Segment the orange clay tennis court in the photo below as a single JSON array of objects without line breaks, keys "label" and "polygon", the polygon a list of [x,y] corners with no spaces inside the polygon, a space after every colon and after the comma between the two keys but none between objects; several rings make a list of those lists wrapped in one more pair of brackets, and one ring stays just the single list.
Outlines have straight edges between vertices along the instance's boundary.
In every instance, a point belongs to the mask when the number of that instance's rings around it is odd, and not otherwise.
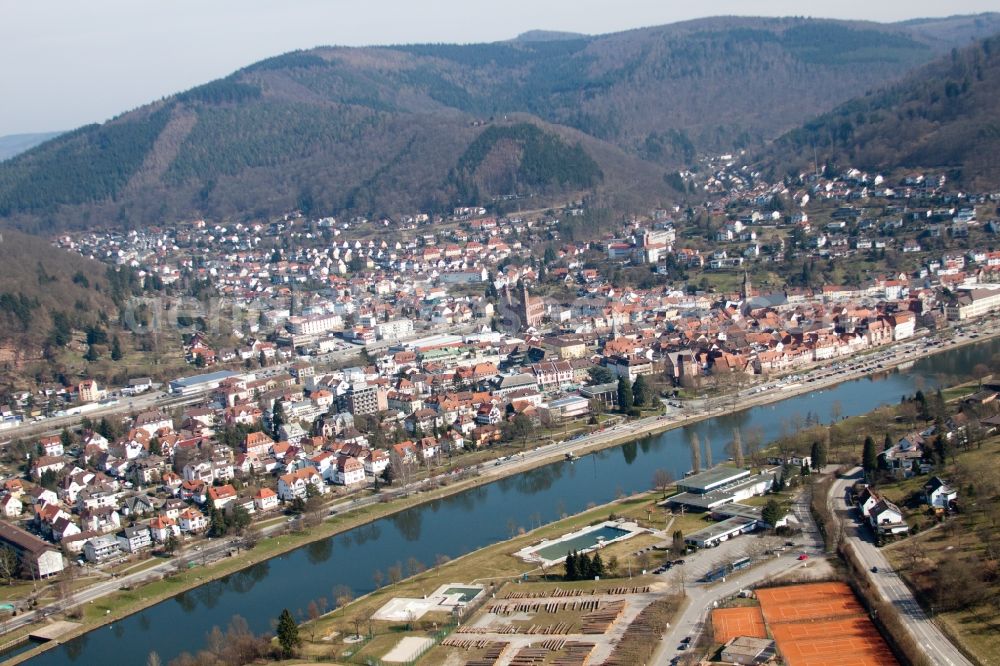
[{"label": "orange clay tennis court", "polygon": [[818,583],[757,590],[763,615],[780,652],[789,666],[897,666],[898,662],[848,586],[842,583]]},{"label": "orange clay tennis court", "polygon": [[730,608],[716,609],[712,611],[712,623],[716,642],[724,643],[735,637],[743,636],[761,638],[767,638],[764,620],[759,607],[738,607]]},{"label": "orange clay tennis court", "polygon": [[757,594],[765,617],[769,624],[780,622],[849,616],[864,615],[865,611],[847,584],[829,582],[758,590]]}]

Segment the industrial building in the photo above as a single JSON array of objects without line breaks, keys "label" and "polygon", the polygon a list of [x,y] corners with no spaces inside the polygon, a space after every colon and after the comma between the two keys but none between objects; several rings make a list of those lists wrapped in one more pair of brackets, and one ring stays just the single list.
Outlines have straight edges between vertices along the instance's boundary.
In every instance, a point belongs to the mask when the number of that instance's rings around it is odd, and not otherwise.
[{"label": "industrial building", "polygon": [[239,373],[228,371],[217,371],[215,372],[176,379],[170,382],[170,392],[178,395],[187,396],[214,390],[226,379],[240,376]]}]

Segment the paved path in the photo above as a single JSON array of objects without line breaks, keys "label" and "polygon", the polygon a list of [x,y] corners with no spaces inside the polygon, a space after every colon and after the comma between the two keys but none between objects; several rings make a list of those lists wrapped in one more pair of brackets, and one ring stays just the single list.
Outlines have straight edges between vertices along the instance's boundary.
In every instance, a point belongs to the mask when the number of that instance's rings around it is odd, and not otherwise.
[{"label": "paved path", "polygon": [[878,574],[868,572],[868,576],[883,599],[892,603],[899,611],[903,619],[903,624],[935,664],[942,666],[971,666],[971,662],[959,651],[925,613],[905,583],[892,568],[880,549],[872,543],[869,531],[855,520],[856,510],[847,503],[847,488],[862,477],[860,468],[856,468],[845,478],[836,480],[831,487],[828,502],[834,514],[843,524],[845,538],[854,548],[862,564],[869,570],[873,567],[878,567]]}]

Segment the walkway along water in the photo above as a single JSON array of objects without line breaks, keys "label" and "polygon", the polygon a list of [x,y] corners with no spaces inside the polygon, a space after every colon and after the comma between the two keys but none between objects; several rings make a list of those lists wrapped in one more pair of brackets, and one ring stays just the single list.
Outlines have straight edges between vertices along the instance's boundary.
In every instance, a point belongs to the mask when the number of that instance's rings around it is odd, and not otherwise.
[{"label": "walkway along water", "polygon": [[150,651],[156,651],[165,664],[185,650],[192,653],[202,648],[213,624],[224,628],[234,614],[243,616],[254,632],[270,631],[271,621],[286,607],[294,612],[320,597],[332,598],[332,587],[347,584],[356,596],[373,589],[373,573],[413,557],[430,565],[440,553],[452,558],[508,538],[508,523],[527,526],[584,510],[589,503],[606,503],[621,493],[649,489],[653,469],[664,468],[680,478],[690,467],[688,440],[690,431],[711,442],[715,461],[725,459],[724,447],[734,427],[759,429],[767,441],[779,435],[784,424],[810,413],[829,423],[832,405],[838,402],[842,416],[859,415],[921,389],[927,391],[968,373],[1000,350],[1000,338],[923,358],[910,369],[846,382],[830,389],[804,394],[776,403],[729,414],[594,453],[573,463],[557,462],[419,506],[307,546],[184,593],[113,624],[92,631],[27,661],[34,666],[76,664],[144,664]]}]

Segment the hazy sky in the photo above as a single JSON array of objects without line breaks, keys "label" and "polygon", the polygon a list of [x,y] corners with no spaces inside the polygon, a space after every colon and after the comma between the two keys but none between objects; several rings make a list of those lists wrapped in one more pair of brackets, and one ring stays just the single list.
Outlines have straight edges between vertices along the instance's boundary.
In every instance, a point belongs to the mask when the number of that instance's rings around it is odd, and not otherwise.
[{"label": "hazy sky", "polygon": [[254,61],[294,49],[326,44],[351,45],[427,42],[474,42],[504,40],[530,29],[563,30],[596,34],[714,15],[790,15],[894,21],[908,18],[997,10],[997,0],[951,0],[945,3],[922,0],[846,0],[819,2],[812,0],[707,0],[696,2],[672,0],[63,0],[0,0],[0,135],[66,129],[103,120],[141,104],[227,74]]}]

